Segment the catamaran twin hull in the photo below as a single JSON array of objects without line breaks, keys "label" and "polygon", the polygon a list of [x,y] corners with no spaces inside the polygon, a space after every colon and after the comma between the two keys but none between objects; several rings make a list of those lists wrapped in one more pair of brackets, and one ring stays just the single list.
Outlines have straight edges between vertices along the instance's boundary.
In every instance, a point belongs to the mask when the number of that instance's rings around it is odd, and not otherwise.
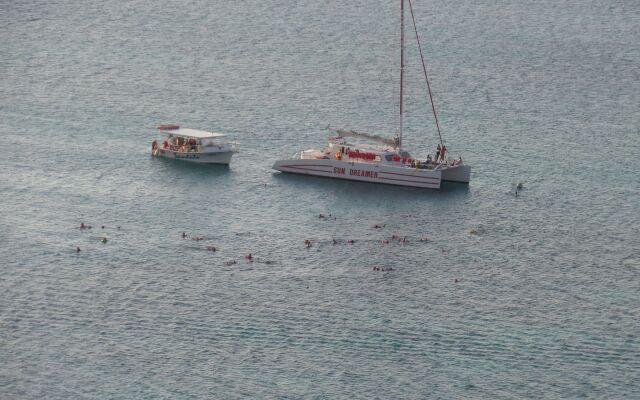
[{"label": "catamaran twin hull", "polygon": [[447,170],[437,170],[421,169],[352,162],[324,159],[306,160],[302,159],[279,160],[273,165],[274,169],[284,172],[358,181],[424,188],[439,189],[444,175],[453,179],[445,179],[462,182],[468,182],[470,167],[463,165],[447,168]]},{"label": "catamaran twin hull", "polygon": [[230,164],[233,153],[233,151],[215,152],[184,152],[174,151],[167,149],[156,149],[153,155],[184,161],[207,164]]}]

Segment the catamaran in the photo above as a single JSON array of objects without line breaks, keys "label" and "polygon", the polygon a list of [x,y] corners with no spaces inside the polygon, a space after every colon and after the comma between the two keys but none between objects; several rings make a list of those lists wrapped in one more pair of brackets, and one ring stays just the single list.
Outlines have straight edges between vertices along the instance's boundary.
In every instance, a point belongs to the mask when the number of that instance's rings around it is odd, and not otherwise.
[{"label": "catamaran", "polygon": [[152,155],[191,162],[213,164],[230,164],[232,155],[235,151],[232,145],[226,141],[226,135],[219,133],[187,128],[181,128],[177,125],[169,124],[165,124],[156,126],[159,130],[167,135],[159,146],[157,139],[153,141],[151,151]]},{"label": "catamaran", "polygon": [[[430,84],[418,34],[411,0],[400,0],[400,99],[399,104],[400,120],[398,134],[392,139],[351,130],[335,129],[329,128],[329,144],[322,149],[311,149],[298,152],[289,159],[277,160],[273,166],[277,171],[359,181],[435,189],[439,189],[442,181],[470,183],[471,167],[463,162],[461,157],[446,156],[448,151],[443,141]],[[435,157],[428,156],[425,160],[416,160],[402,145],[403,121],[403,98],[405,63],[405,1],[408,2],[432,111],[439,139]]]}]

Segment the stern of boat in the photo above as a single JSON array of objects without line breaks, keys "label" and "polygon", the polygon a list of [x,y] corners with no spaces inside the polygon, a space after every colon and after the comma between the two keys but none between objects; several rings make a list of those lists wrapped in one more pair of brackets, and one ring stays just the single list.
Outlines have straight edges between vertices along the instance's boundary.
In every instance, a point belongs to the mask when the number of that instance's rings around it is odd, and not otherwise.
[{"label": "stern of boat", "polygon": [[441,170],[442,174],[440,179],[443,181],[465,183],[470,183],[471,166],[460,164],[459,165],[446,167]]}]

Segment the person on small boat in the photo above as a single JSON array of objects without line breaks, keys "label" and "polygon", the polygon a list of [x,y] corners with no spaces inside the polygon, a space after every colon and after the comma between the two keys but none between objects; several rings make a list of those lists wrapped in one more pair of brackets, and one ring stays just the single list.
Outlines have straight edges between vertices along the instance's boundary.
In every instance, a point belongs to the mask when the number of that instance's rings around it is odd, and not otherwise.
[{"label": "person on small boat", "polygon": [[188,142],[190,152],[191,151],[196,151],[197,147],[197,143],[195,139],[194,138],[190,138]]}]

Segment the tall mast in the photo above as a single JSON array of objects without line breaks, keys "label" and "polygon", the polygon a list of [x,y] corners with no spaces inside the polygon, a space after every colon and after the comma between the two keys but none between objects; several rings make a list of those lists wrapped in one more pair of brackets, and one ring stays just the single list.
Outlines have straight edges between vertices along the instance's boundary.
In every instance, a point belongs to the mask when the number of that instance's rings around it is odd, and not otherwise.
[{"label": "tall mast", "polygon": [[401,10],[400,14],[401,24],[401,28],[400,65],[400,104],[399,108],[400,112],[399,137],[398,147],[400,151],[402,148],[403,118],[403,85],[404,63],[404,0],[400,0],[401,4]]}]

